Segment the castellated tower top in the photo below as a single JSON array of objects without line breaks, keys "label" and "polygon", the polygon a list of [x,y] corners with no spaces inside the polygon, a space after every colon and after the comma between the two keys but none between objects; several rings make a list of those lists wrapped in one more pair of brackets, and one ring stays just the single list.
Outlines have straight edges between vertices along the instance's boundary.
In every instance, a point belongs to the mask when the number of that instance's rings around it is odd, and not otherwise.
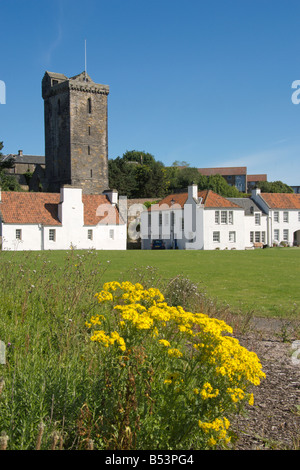
[{"label": "castellated tower top", "polygon": [[109,93],[109,86],[95,83],[85,71],[71,78],[59,73],[45,72],[42,82],[42,96],[44,100],[45,135],[46,190],[58,192],[64,184],[82,188],[84,193],[99,194],[108,189],[108,142],[107,119],[107,97]]},{"label": "castellated tower top", "polygon": [[87,73],[83,72],[73,77],[69,78],[62,74],[49,72],[47,71],[43,77],[42,86],[42,95],[43,99],[44,99],[52,95],[58,94],[67,88],[72,89],[79,89],[86,92],[105,94],[108,95],[109,93],[109,86],[95,83]]}]

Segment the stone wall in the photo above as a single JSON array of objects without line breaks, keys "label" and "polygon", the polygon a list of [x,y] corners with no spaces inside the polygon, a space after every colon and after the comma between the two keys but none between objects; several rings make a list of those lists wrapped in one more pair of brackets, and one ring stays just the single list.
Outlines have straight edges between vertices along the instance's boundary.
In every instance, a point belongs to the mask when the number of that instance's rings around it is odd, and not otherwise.
[{"label": "stone wall", "polygon": [[107,97],[109,93],[109,86],[94,83],[89,76],[83,73],[69,79],[63,75],[46,72],[42,84],[42,92],[44,100],[45,128],[45,149],[47,190],[58,191],[62,185],[68,184],[82,189],[84,193],[101,193],[108,188],[108,141],[107,118]]}]

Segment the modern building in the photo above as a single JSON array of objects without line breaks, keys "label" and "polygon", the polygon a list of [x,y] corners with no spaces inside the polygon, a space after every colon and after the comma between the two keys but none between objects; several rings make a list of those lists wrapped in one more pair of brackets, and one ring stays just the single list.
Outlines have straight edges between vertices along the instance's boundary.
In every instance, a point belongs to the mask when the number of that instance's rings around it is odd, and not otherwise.
[{"label": "modern building", "polygon": [[210,176],[214,175],[219,174],[224,177],[228,184],[237,188],[241,192],[245,193],[250,192],[259,182],[263,181],[267,181],[267,175],[265,174],[247,175],[247,167],[217,167],[215,168],[198,168],[199,173],[206,176]]}]

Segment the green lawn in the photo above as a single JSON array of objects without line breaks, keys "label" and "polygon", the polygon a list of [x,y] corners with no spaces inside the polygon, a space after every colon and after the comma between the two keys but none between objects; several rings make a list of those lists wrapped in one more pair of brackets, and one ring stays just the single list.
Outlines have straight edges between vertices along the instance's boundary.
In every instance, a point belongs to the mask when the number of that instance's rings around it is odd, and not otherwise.
[{"label": "green lawn", "polygon": [[64,252],[0,252],[0,269],[2,261],[11,261],[11,266],[29,265],[36,270],[43,269],[46,263],[56,268],[62,268],[67,257],[74,260],[74,266],[79,261],[88,264],[88,269],[94,269],[96,265],[104,267],[105,271],[99,280],[99,288],[103,281],[124,279],[133,280],[135,269],[149,271],[149,267],[156,268],[158,275],[164,279],[168,279],[180,274],[199,284],[208,295],[223,304],[229,304],[232,310],[245,313],[252,311],[259,316],[288,316],[294,311],[300,312],[300,250],[296,248],[269,249],[246,251],[141,251],[137,250],[119,251],[101,251],[95,252],[91,255],[84,251]]}]

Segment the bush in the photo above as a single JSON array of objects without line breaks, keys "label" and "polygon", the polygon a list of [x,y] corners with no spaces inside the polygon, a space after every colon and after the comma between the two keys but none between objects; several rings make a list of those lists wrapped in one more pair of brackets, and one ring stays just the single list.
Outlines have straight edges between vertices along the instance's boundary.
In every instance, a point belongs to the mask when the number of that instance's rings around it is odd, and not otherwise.
[{"label": "bush", "polygon": [[103,289],[95,295],[100,305],[100,313],[92,316],[86,325],[91,331],[91,340],[97,344],[100,364],[97,389],[97,402],[102,404],[98,409],[93,401],[87,404],[91,414],[97,418],[100,424],[96,440],[99,448],[114,449],[205,449],[225,446],[230,442],[229,415],[241,409],[247,402],[253,405],[253,394],[248,390],[251,386],[258,385],[264,374],[256,354],[245,349],[231,336],[232,330],[226,323],[199,313],[194,314],[185,310],[181,306],[173,307],[168,305],[160,291],[153,288],[145,289],[141,284],[111,282],[104,284]]}]

